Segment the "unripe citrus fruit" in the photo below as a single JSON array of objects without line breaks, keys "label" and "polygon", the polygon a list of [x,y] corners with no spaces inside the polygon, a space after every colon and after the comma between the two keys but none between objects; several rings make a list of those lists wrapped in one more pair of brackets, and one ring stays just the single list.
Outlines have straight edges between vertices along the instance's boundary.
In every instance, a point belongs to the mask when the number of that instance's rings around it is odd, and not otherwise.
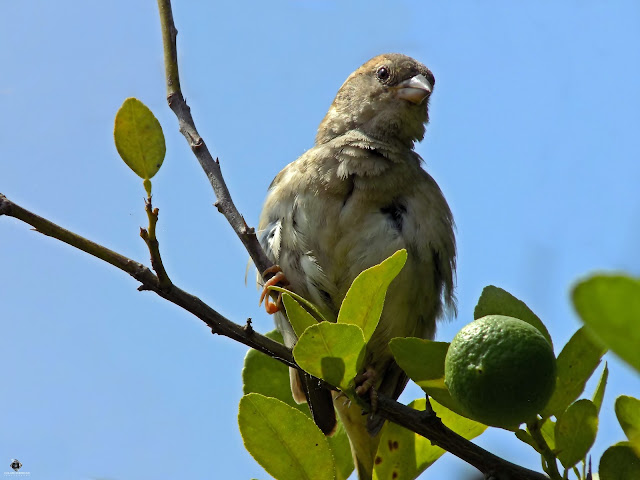
[{"label": "unripe citrus fruit", "polygon": [[498,315],[488,315],[469,324],[459,331],[451,343],[445,359],[445,382],[451,394],[467,411],[470,416],[485,424],[511,429],[531,419],[545,407],[553,392],[555,384],[556,363],[552,347],[542,334],[533,326],[519,319]]}]

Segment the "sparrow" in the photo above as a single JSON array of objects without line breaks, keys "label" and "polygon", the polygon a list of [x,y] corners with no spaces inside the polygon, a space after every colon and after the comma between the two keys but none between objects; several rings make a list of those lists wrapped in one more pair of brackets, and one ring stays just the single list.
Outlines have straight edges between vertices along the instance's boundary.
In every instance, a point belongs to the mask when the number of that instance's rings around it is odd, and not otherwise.
[{"label": "sparrow", "polygon": [[[389,287],[380,321],[367,347],[365,364],[368,382],[375,391],[397,399],[407,384],[407,376],[396,364],[388,345],[391,339],[397,337],[433,338],[437,320],[448,310],[455,312],[454,284],[456,251],[452,213],[438,185],[422,167],[423,161],[414,149],[414,143],[423,139],[428,121],[428,105],[435,81],[432,72],[418,61],[401,54],[382,54],[368,61],[349,76],[341,87],[318,129],[314,146],[280,172],[270,185],[259,223],[259,240],[267,255],[277,266],[269,272],[279,272],[269,283],[289,283],[287,287],[315,304],[329,321],[335,321],[346,292],[357,275],[404,248],[409,253],[406,265]],[[314,419],[325,434],[332,434],[336,423],[336,410],[347,432],[360,480],[371,478],[383,420],[377,416],[363,416],[360,409],[319,385],[302,371],[291,369],[290,376],[293,397],[299,403],[308,402]],[[294,347],[297,338],[283,311],[267,300],[268,310],[275,311],[275,321],[287,347]],[[266,285],[259,275],[259,285]]]}]

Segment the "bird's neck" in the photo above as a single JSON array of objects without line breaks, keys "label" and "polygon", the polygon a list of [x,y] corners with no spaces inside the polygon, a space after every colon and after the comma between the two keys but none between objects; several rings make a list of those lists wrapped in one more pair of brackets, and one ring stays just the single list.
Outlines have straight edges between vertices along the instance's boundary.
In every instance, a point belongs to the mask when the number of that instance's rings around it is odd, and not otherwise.
[{"label": "bird's neck", "polygon": [[352,175],[360,177],[378,177],[399,164],[410,163],[419,164],[419,156],[413,152],[413,144],[409,145],[402,142],[393,142],[376,139],[357,129],[336,137],[325,144],[335,152],[334,156],[338,163],[337,172],[339,177],[346,178]]}]

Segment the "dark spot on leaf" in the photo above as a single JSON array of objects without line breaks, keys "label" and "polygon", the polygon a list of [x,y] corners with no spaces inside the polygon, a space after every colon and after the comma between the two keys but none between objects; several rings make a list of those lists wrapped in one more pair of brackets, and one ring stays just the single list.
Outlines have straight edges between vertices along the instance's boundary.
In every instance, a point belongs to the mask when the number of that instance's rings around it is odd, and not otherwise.
[{"label": "dark spot on leaf", "polygon": [[398,449],[399,447],[398,441],[393,441],[393,447],[394,449]]},{"label": "dark spot on leaf", "polygon": [[374,462],[377,465],[381,463],[382,462],[382,458],[380,456],[376,456]]},{"label": "dark spot on leaf", "polygon": [[398,478],[398,472],[394,471],[393,473],[392,471],[392,479],[394,479]]},{"label": "dark spot on leaf", "polygon": [[388,442],[388,447],[391,452],[393,449],[393,443],[390,439]]}]

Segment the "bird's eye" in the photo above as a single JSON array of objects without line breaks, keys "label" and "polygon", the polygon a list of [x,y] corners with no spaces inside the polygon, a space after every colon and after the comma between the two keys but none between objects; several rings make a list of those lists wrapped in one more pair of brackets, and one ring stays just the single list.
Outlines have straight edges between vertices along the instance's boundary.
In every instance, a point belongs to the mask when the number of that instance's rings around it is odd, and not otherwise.
[{"label": "bird's eye", "polygon": [[386,81],[389,77],[390,76],[389,69],[385,66],[379,67],[376,73],[377,78],[381,81]]}]

